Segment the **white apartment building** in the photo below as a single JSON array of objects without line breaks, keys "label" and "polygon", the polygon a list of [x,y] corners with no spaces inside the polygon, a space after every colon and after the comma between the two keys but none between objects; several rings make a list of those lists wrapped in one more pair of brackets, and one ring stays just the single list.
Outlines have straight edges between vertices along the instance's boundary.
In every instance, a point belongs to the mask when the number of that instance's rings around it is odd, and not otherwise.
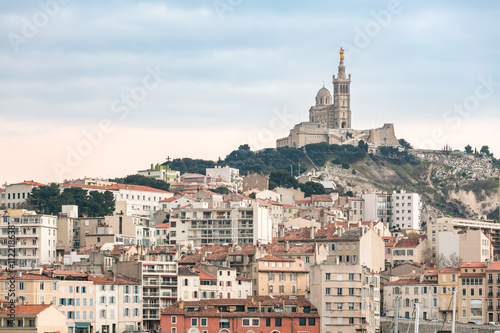
[{"label": "white apartment building", "polygon": [[126,331],[141,330],[142,324],[142,313],[143,309],[142,288],[138,282],[114,276],[104,276],[89,276],[89,280],[93,281],[95,290],[95,330],[104,333],[114,333]]},{"label": "white apartment building", "polygon": [[223,167],[217,166],[214,168],[206,168],[206,175],[215,179],[220,179],[224,181],[232,184],[232,188],[233,192],[238,192],[242,186],[242,181],[239,175],[239,169],[231,168],[227,166]]},{"label": "white apartment building", "polygon": [[2,201],[0,201],[0,206],[4,206],[8,209],[13,209],[18,208],[18,206],[26,201],[31,194],[32,189],[35,187],[43,186],[45,185],[40,183],[30,180],[32,181],[25,181],[20,183],[12,184],[5,184],[4,194]]},{"label": "white apartment building", "polygon": [[402,189],[400,192],[395,191],[391,194],[385,193],[379,193],[363,194],[362,197],[364,201],[363,217],[365,221],[374,221],[389,222],[390,227],[397,228],[408,231],[413,230],[419,230],[420,226],[420,195],[416,193],[408,193]]},{"label": "white apartment building", "polygon": [[178,294],[178,300],[189,301],[208,299],[237,298],[246,298],[252,295],[252,284],[251,279],[242,279],[237,276],[235,268],[215,266],[216,265],[203,265],[205,269],[194,268],[193,270],[183,267],[179,267]]},{"label": "white apartment building", "polygon": [[157,330],[160,324],[160,310],[177,301],[177,282],[178,278],[177,271],[177,264],[175,254],[175,249],[164,248],[160,247],[150,252],[145,258],[145,260],[135,261],[124,261],[116,263],[116,272],[135,280],[141,281],[143,305],[142,308],[143,328],[151,330],[155,329]]},{"label": "white apartment building", "polygon": [[392,209],[392,225],[403,230],[420,230],[420,195],[416,193],[408,193],[402,189],[399,193],[395,192],[391,195]]},{"label": "white apartment building", "polygon": [[349,333],[364,332],[371,333],[378,332],[380,325],[380,278],[379,274],[371,272],[367,268],[360,265],[354,265],[338,264],[335,257],[329,256],[326,261],[310,266],[310,281],[311,291],[308,299],[314,304],[318,305],[318,310],[321,317],[321,332],[338,332]]},{"label": "white apartment building", "polygon": [[175,209],[170,219],[170,243],[175,244],[186,245],[190,244],[195,247],[200,247],[210,243],[220,245],[228,243],[239,244],[267,244],[272,242],[272,222],[269,209],[255,202],[251,205],[248,205],[243,202],[235,202],[225,203],[225,208],[210,208],[207,202],[196,202],[192,204],[192,208],[187,208]]},{"label": "white apartment building", "polygon": [[43,264],[53,263],[56,259],[57,227],[56,216],[38,214],[24,210],[9,210],[0,217],[0,227],[2,231],[0,237],[0,265],[6,267],[12,257],[9,257],[9,226],[14,228],[17,241],[14,246],[16,255],[15,260],[15,266],[22,269],[26,269],[38,267]]}]

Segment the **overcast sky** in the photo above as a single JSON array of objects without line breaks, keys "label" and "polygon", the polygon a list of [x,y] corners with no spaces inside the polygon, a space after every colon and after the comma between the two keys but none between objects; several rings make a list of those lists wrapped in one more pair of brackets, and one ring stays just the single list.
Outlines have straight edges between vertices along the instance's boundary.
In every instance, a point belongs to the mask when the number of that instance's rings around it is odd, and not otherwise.
[{"label": "overcast sky", "polygon": [[346,71],[351,75],[352,128],[363,129],[394,123],[397,135],[419,148],[440,148],[447,144],[459,150],[467,144],[479,147],[489,145],[496,157],[500,157],[500,64],[499,21],[500,3],[483,1],[283,1],[227,0],[205,1],[101,1],[39,0],[0,2],[0,184],[32,179],[43,182],[83,177],[112,177],[130,174],[171,157],[222,158],[241,144],[248,143],[255,149],[274,147],[276,139],[285,136],[295,123],[307,120],[309,108],[323,83],[331,90],[332,73],[336,75],[341,45],[346,51]]}]

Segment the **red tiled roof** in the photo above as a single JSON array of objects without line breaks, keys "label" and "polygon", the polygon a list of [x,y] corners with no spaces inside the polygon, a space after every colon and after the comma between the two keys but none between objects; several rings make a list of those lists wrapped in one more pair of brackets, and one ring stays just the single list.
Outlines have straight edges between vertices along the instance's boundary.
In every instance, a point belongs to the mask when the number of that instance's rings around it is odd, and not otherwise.
[{"label": "red tiled roof", "polygon": [[156,225],[156,228],[168,228],[170,227],[170,223],[168,221],[167,223],[163,223],[163,224]]},{"label": "red tiled roof", "polygon": [[266,255],[266,256],[256,260],[261,261],[275,261],[280,262],[278,261],[285,262],[293,262],[296,260],[292,259],[282,258],[271,255]]},{"label": "red tiled roof", "polygon": [[76,276],[87,276],[87,274],[79,272],[66,270],[53,270],[54,275],[59,275]]},{"label": "red tiled roof", "polygon": [[460,269],[458,268],[444,268],[440,270],[439,273],[459,273],[460,271]]},{"label": "red tiled roof", "polygon": [[135,281],[119,277],[114,278],[110,276],[95,276],[89,275],[89,280],[94,282],[95,284],[124,285],[140,285],[140,283]]},{"label": "red tiled roof", "polygon": [[500,262],[496,261],[492,262],[491,263],[491,267],[488,267],[487,270],[500,270]]},{"label": "red tiled roof", "polygon": [[[17,305],[15,308],[15,312],[13,312],[17,315],[34,315],[39,314],[46,309],[53,306],[49,304],[45,305],[38,305],[32,304],[34,305],[29,304],[31,305]],[[6,315],[11,313],[9,308],[5,309],[7,310],[0,309],[0,314],[2,315]]]},{"label": "red tiled roof", "polygon": [[486,267],[486,263],[482,262],[466,262],[462,264],[461,268],[484,268]]},{"label": "red tiled roof", "polygon": [[36,182],[32,180],[28,181],[26,181],[15,184],[16,185],[24,184],[29,185],[40,186],[44,186],[44,184]]},{"label": "red tiled roof", "polygon": [[216,280],[216,277],[213,276],[203,271],[198,269],[194,269],[195,272],[198,273],[200,280]]},{"label": "red tiled roof", "polygon": [[[24,273],[23,272],[22,277],[16,277],[15,280],[49,280],[55,281],[59,280],[56,278],[52,278],[45,275],[44,275]],[[10,279],[10,275],[2,275],[1,277],[0,275],[0,280],[8,280]]]},{"label": "red tiled roof", "polygon": [[414,238],[402,239],[393,246],[396,248],[412,248],[416,247],[420,244],[421,240],[421,238],[417,237]]}]

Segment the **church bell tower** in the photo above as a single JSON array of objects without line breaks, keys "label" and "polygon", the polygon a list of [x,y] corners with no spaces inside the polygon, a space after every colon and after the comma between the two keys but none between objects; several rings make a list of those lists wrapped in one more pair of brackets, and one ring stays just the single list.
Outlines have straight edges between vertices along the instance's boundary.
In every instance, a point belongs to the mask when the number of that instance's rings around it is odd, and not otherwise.
[{"label": "church bell tower", "polygon": [[344,60],[344,51],[341,47],[340,52],[340,62],[338,68],[338,73],[336,78],[333,74],[333,86],[334,96],[333,94],[334,103],[333,128],[351,128],[351,119],[350,96],[350,89],[351,77],[350,73],[346,79]]}]

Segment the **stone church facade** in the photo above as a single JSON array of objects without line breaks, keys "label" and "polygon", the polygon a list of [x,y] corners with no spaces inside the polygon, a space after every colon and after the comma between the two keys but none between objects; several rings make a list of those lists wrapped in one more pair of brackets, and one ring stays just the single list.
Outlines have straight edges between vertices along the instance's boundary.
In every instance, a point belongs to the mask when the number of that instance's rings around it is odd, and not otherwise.
[{"label": "stone church facade", "polygon": [[357,145],[360,139],[366,142],[371,146],[376,147],[385,145],[394,146],[399,146],[398,140],[395,135],[393,124],[385,124],[380,128],[364,130],[358,130],[352,129],[351,122],[351,108],[350,104],[351,88],[351,75],[346,76],[345,67],[343,60],[343,49],[341,49],[337,76],[333,75],[333,97],[328,89],[323,86],[318,92],[315,99],[315,105],[310,108],[309,113],[309,122],[303,122],[296,125],[290,132],[289,136],[277,140],[277,147],[301,147],[308,144],[325,142],[329,144],[348,144]]}]

